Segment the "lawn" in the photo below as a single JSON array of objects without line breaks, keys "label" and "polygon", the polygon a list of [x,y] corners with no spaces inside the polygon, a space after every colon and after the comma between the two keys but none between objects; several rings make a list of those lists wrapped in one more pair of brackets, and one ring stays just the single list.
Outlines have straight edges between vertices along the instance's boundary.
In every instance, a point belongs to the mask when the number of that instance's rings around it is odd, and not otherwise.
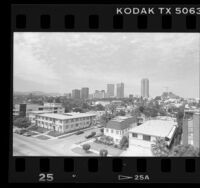
[{"label": "lawn", "polygon": [[99,155],[90,151],[86,152],[81,148],[80,147],[76,147],[72,149],[73,152],[81,155],[82,156],[99,156]]},{"label": "lawn", "polygon": [[68,134],[77,132],[81,130],[82,131],[86,131],[82,128],[78,129],[66,132],[62,133],[61,133],[57,131],[50,131],[48,134],[48,135],[56,137],[59,136],[63,135],[64,136],[60,138],[62,138],[66,136],[64,135],[68,135]]},{"label": "lawn", "polygon": [[117,149],[119,148],[114,148],[114,147],[98,143],[92,142],[88,144],[92,147],[90,148],[99,152],[101,149],[105,149],[108,150],[108,154],[112,156],[118,156],[125,150]]},{"label": "lawn", "polygon": [[31,130],[36,132],[43,133],[44,133],[48,131],[48,129],[36,126],[33,126],[33,127],[26,129],[28,130],[32,131]]},{"label": "lawn", "polygon": [[40,135],[36,137],[34,137],[42,140],[46,140],[50,138],[44,135]]}]

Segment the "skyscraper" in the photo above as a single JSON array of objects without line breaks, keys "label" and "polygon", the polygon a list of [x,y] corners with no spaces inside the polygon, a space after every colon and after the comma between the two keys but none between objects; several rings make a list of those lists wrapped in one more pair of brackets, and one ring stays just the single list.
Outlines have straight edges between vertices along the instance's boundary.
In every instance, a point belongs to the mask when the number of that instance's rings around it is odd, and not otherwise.
[{"label": "skyscraper", "polygon": [[124,98],[124,83],[118,83],[117,86],[117,98]]},{"label": "skyscraper", "polygon": [[86,88],[82,88],[81,91],[81,98],[84,99],[88,99],[89,97],[89,88],[85,87]]},{"label": "skyscraper", "polygon": [[107,97],[114,97],[114,84],[107,84]]},{"label": "skyscraper", "polygon": [[75,99],[80,99],[80,90],[76,89],[75,89],[73,90],[72,91],[72,98]]},{"label": "skyscraper", "polygon": [[145,98],[148,98],[149,96],[149,80],[146,78],[145,78],[141,80],[141,96]]}]

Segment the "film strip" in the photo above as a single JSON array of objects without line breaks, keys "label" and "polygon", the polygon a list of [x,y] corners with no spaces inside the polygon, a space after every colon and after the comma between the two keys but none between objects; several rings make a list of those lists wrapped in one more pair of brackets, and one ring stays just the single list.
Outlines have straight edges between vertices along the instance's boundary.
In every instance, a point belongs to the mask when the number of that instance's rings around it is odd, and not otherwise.
[{"label": "film strip", "polygon": [[[12,34],[15,32],[110,32],[120,32],[124,33],[129,32],[149,32],[184,33],[188,32],[193,33],[200,33],[200,7],[196,5],[138,5],[134,4],[122,5],[105,5],[101,4],[97,5],[49,4],[11,4],[11,30]],[[94,183],[160,183],[200,183],[200,157],[105,157],[57,157],[45,156],[41,157],[21,156],[14,156],[10,151],[9,160],[9,182],[13,183],[17,182],[34,183],[72,183],[76,182],[81,183],[85,183],[89,182]],[[12,126],[10,128],[10,146],[12,152],[13,149],[13,133]],[[134,7],[138,7],[137,11]],[[144,12],[139,12],[143,9]]]}]

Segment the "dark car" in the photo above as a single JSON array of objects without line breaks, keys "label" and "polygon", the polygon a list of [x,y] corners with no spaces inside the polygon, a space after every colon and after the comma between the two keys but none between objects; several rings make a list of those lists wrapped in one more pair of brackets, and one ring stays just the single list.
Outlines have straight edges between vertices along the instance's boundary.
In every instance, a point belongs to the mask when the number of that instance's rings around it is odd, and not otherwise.
[{"label": "dark car", "polygon": [[25,133],[26,132],[28,132],[26,130],[22,129],[20,130],[18,130],[17,133],[21,135]]},{"label": "dark car", "polygon": [[78,135],[83,134],[85,132],[83,131],[79,131],[74,134]]},{"label": "dark car", "polygon": [[90,138],[94,137],[96,134],[96,132],[92,132],[88,135],[84,137],[88,139],[89,138]]}]

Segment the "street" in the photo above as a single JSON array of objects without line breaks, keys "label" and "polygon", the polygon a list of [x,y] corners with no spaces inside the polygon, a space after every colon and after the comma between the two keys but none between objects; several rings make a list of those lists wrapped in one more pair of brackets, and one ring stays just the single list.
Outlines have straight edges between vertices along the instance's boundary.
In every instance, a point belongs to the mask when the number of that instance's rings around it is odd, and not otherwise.
[{"label": "street", "polygon": [[84,134],[78,135],[73,135],[68,137],[56,139],[48,140],[41,140],[37,138],[29,137],[28,137],[14,133],[13,134],[13,156],[78,156],[78,154],[71,151],[71,147],[74,144],[85,140],[85,136],[89,134],[93,131],[97,133],[101,132],[100,131],[97,127],[92,130],[88,130],[83,133]]}]

